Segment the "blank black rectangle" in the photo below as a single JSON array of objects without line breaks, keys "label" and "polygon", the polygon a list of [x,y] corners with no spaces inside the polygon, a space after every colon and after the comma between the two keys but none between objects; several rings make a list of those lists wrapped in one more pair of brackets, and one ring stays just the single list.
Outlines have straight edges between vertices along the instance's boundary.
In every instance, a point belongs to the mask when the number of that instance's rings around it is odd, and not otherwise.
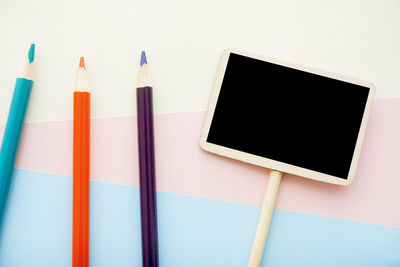
[{"label": "blank black rectangle", "polygon": [[315,171],[342,178],[347,180],[370,88],[355,84],[295,69],[240,55],[231,53],[228,62],[207,138],[207,142]]}]

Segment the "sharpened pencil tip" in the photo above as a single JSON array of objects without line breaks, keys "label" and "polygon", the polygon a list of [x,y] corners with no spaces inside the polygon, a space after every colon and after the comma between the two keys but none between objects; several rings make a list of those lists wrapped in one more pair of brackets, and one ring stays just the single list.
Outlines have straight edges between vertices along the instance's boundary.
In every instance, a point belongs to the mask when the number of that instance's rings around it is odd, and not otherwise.
[{"label": "sharpened pencil tip", "polygon": [[145,51],[142,51],[141,54],[140,66],[144,66],[142,65],[147,64],[147,60]]},{"label": "sharpened pencil tip", "polygon": [[35,45],[33,42],[30,46],[28,53],[28,57],[29,63],[32,63],[34,61],[35,53]]},{"label": "sharpened pencil tip", "polygon": [[80,57],[79,67],[86,69],[85,68],[85,64],[84,57]]}]

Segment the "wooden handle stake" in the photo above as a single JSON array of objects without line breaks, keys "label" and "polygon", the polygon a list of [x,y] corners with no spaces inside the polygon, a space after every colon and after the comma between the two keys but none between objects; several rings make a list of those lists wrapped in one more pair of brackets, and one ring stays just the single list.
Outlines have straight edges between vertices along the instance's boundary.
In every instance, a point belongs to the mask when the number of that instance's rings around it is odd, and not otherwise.
[{"label": "wooden handle stake", "polygon": [[256,234],[254,240],[252,249],[248,265],[248,267],[256,267],[260,266],[261,260],[265,245],[272,216],[280,183],[282,175],[280,171],[271,170],[270,173],[265,193],[261,212],[258,223]]}]

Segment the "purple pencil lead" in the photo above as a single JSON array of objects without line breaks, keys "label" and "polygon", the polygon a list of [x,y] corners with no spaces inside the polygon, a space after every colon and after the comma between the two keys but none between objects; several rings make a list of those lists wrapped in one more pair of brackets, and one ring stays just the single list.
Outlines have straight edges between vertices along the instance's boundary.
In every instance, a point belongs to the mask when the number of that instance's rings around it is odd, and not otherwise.
[{"label": "purple pencil lead", "polygon": [[141,54],[140,66],[144,66],[142,65],[147,64],[147,60],[145,51],[142,51]]}]

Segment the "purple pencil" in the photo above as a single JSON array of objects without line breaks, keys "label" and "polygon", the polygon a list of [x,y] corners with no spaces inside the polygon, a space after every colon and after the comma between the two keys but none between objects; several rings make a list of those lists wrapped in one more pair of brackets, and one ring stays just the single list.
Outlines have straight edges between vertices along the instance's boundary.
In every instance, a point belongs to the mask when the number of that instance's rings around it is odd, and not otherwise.
[{"label": "purple pencil", "polygon": [[156,183],[155,168],[154,145],[153,109],[152,96],[152,87],[149,80],[146,55],[143,50],[141,56],[137,89],[137,111],[138,133],[139,162],[140,182],[141,225],[142,245],[142,267],[158,267],[158,241],[157,220],[156,197]]}]

